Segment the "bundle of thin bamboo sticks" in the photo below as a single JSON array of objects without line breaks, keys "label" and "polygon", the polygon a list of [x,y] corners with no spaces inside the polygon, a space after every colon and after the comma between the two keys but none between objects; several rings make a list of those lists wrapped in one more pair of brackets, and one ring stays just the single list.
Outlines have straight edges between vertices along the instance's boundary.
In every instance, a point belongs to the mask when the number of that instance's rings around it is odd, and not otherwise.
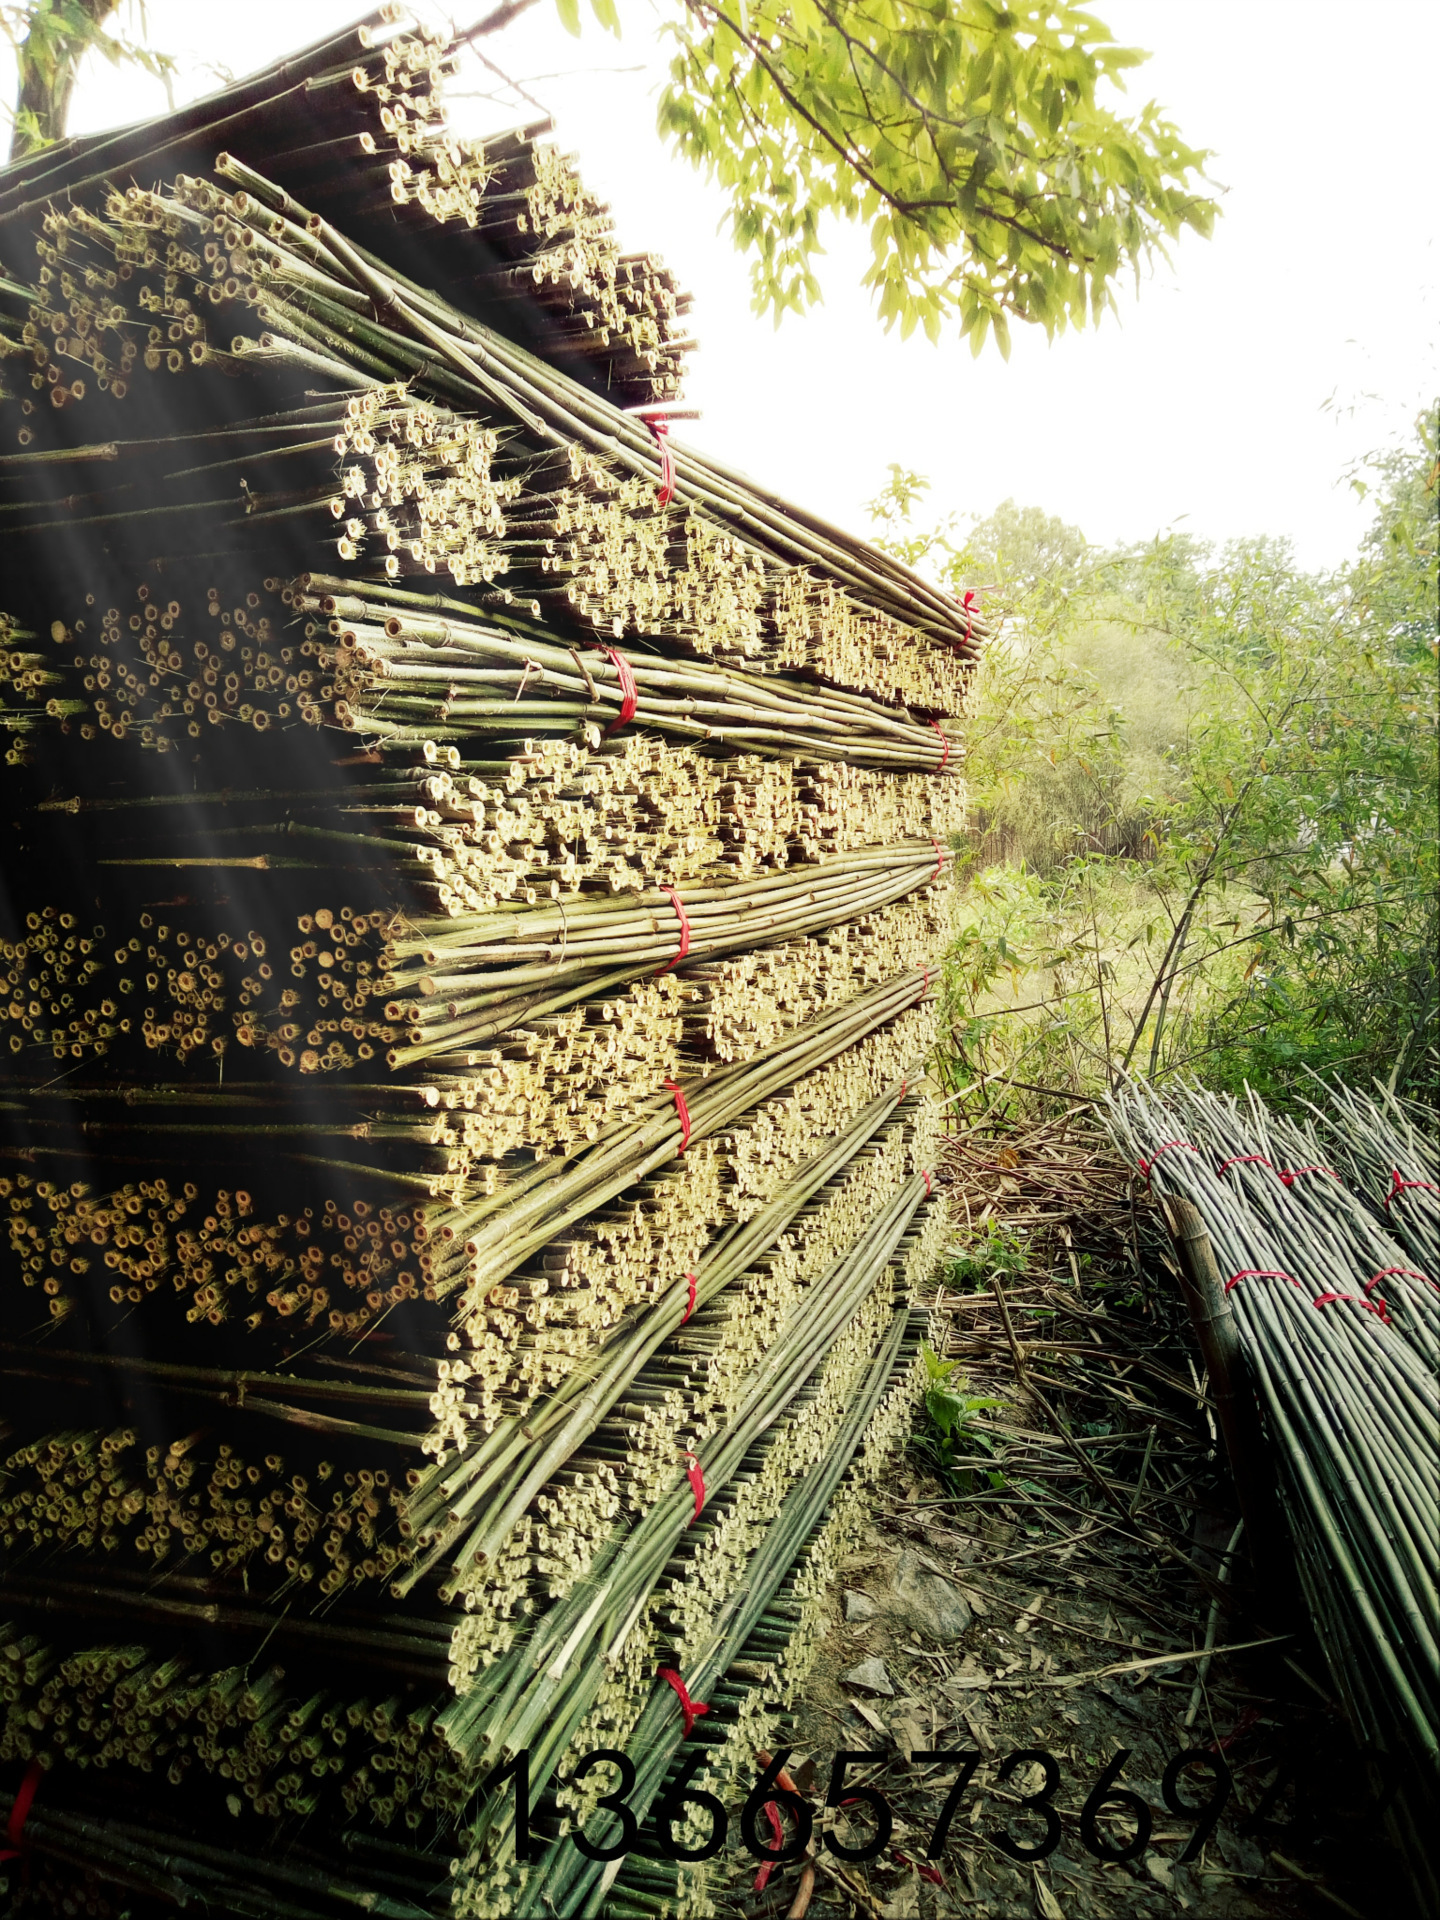
[{"label": "bundle of thin bamboo sticks", "polygon": [[[439,98],[457,46],[381,13],[354,31],[148,127],[62,144],[0,175],[0,549],[7,555],[0,694],[12,828],[0,914],[0,1381],[0,1800],[27,1766],[43,1775],[24,1844],[143,1896],[260,1914],[543,1912],[598,1893],[570,1834],[605,1823],[573,1762],[596,1744],[630,1750],[647,1805],[684,1743],[668,1665],[716,1699],[701,1736],[711,1776],[730,1791],[811,1651],[814,1599],[907,1415],[920,1328],[905,1312],[946,1236],[925,1074],[965,796],[958,711],[985,623],[886,556],[677,445],[670,485],[644,409],[675,397],[686,302],[656,262],[622,254],[606,214],[535,125],[477,144],[452,137]],[[623,1910],[705,1905],[703,1877],[628,1863],[612,1891]],[[527,1747],[542,1858],[517,1858],[513,1796],[485,1782]]]},{"label": "bundle of thin bamboo sticks", "polygon": [[[1440,1769],[1440,1499],[1440,1392],[1440,1284],[1379,1224],[1373,1192],[1362,1197],[1317,1149],[1316,1132],[1269,1113],[1252,1093],[1248,1105],[1192,1090],[1165,1095],[1132,1085],[1111,1102],[1111,1127],[1158,1196],[1180,1195],[1200,1212],[1219,1270],[1217,1285],[1236,1323],[1264,1428],[1312,1624],[1362,1751],[1377,1766],[1390,1808],[1387,1817],[1427,1912],[1437,1904],[1432,1847]],[[1399,1145],[1382,1103],[1341,1091],[1321,1114],[1324,1134],[1341,1166],[1368,1172]],[[1418,1128],[1406,1128],[1405,1145],[1428,1158]]]}]

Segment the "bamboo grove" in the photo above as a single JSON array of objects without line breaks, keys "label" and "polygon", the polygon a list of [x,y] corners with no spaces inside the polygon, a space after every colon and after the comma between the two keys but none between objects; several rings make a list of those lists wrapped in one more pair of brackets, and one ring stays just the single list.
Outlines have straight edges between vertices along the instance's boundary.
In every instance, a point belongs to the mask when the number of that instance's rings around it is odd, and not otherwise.
[{"label": "bamboo grove", "polygon": [[1440,1610],[1440,1399],[1436,1385],[1440,1356],[1440,1170],[1432,1131],[1379,1087],[1374,1098],[1339,1087],[1315,1103],[1307,1126],[1269,1113],[1252,1094],[1249,1107],[1198,1090],[1165,1095],[1128,1087],[1112,1104],[1112,1128],[1159,1197],[1180,1196],[1197,1209],[1214,1250],[1222,1299],[1234,1320],[1298,1574],[1332,1687],[1345,1709],[1425,1913],[1438,1904],[1432,1837],[1440,1798]]},{"label": "bamboo grove", "polygon": [[[638,1850],[604,1868],[569,1838],[607,1836],[604,1768],[571,1778],[574,1757],[608,1746],[633,1760],[637,1817],[678,1778],[732,1792],[807,1667],[820,1597],[910,1416],[923,1323],[911,1306],[945,1239],[925,1072],[963,794],[960,712],[985,622],[885,556],[674,441],[689,305],[656,260],[621,253],[610,218],[538,123],[475,142],[449,130],[440,97],[457,48],[388,11],[162,121],[48,148],[0,174],[0,710],[7,845],[0,947],[0,1261],[0,1793],[20,1792],[31,1867],[125,1889],[125,1901],[267,1916],[500,1914],[708,1912],[704,1867]],[[506,1768],[528,1753],[529,1839]]]}]

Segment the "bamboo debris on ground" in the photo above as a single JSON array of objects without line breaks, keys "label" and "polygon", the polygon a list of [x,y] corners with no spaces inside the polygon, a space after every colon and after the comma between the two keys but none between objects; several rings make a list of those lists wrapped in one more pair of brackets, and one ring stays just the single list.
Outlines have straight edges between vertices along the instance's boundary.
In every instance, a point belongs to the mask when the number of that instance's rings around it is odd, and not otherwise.
[{"label": "bamboo debris on ground", "polygon": [[[1152,1089],[1125,1087],[1111,1104],[1111,1124],[1158,1194],[1180,1194],[1198,1210],[1210,1237],[1273,1449],[1276,1476],[1313,1625],[1358,1742],[1398,1785],[1390,1820],[1422,1900],[1435,1905],[1437,1890],[1426,1835],[1433,1830],[1440,1765],[1440,1551],[1440,1403],[1435,1372],[1440,1316],[1440,1284],[1410,1261],[1332,1167],[1309,1159],[1314,1136],[1269,1114],[1252,1093],[1248,1107],[1191,1089],[1160,1098]],[[1373,1151],[1375,1108],[1341,1096],[1325,1117],[1327,1131],[1362,1168]]]}]

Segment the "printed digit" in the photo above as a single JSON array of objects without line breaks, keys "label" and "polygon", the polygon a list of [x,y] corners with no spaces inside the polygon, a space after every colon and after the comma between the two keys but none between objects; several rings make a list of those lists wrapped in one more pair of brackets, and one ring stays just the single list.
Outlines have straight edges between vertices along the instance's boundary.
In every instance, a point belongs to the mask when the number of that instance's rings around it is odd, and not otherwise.
[{"label": "printed digit", "polygon": [[[1114,1785],[1130,1754],[1130,1750],[1120,1750],[1098,1779],[1081,1812],[1080,1827],[1082,1842],[1093,1856],[1103,1861],[1122,1863],[1136,1857],[1148,1845],[1152,1829],[1152,1818],[1147,1804],[1133,1791]],[[1099,1832],[1096,1818],[1108,1807],[1121,1808],[1136,1820],[1136,1833],[1132,1840],[1117,1849]]]},{"label": "printed digit", "polygon": [[501,1788],[512,1776],[515,1783],[515,1851],[517,1859],[525,1863],[533,1863],[543,1855],[546,1842],[530,1833],[530,1797],[529,1748],[519,1751],[489,1775],[482,1787],[482,1797]]},{"label": "printed digit", "polygon": [[[775,1755],[744,1803],[741,1816],[741,1837],[746,1848],[757,1860],[782,1865],[798,1858],[805,1852],[813,1831],[813,1816],[809,1807],[799,1795],[775,1784],[789,1757],[789,1749],[783,1749]],[[795,1822],[796,1832],[791,1841],[772,1845],[761,1839],[757,1824],[767,1803],[788,1811]]]},{"label": "printed digit", "polygon": [[823,1835],[823,1843],[827,1851],[846,1862],[866,1862],[876,1859],[889,1843],[893,1832],[893,1817],[885,1797],[873,1786],[844,1786],[844,1774],[848,1764],[885,1759],[883,1755],[861,1750],[842,1750],[835,1754],[824,1806],[834,1809],[848,1803],[862,1802],[870,1808],[876,1821],[876,1834],[860,1846],[853,1848],[840,1843],[830,1830]]},{"label": "printed digit", "polygon": [[608,1844],[599,1845],[589,1840],[579,1826],[570,1834],[577,1849],[588,1860],[608,1863],[633,1850],[639,1831],[638,1821],[624,1799],[633,1789],[636,1777],[634,1766],[624,1753],[615,1749],[595,1749],[581,1758],[569,1777],[569,1784],[575,1785],[597,1766],[608,1763],[618,1767],[621,1781],[615,1790],[598,1801],[596,1811],[603,1810],[616,1816],[621,1826],[620,1838]]},{"label": "printed digit", "polygon": [[1001,1850],[1017,1861],[1036,1861],[1046,1858],[1059,1844],[1062,1829],[1059,1814],[1048,1802],[1060,1784],[1059,1766],[1053,1756],[1044,1750],[1018,1750],[1006,1756],[997,1773],[997,1783],[1004,1782],[1017,1768],[1027,1764],[1039,1764],[1044,1772],[1044,1785],[1033,1794],[1018,1796],[1021,1807],[1038,1812],[1045,1819],[1046,1831],[1044,1839],[1032,1846],[1014,1840],[1003,1829],[990,1837]]},{"label": "printed digit", "polygon": [[[677,1778],[655,1805],[651,1817],[658,1849],[662,1857],[672,1860],[689,1861],[708,1860],[717,1856],[723,1847],[728,1828],[728,1816],[720,1800],[707,1790],[692,1788],[689,1783],[706,1762],[707,1755],[702,1751],[691,1755]],[[682,1817],[686,1802],[703,1807],[711,1817],[710,1836],[698,1848],[686,1849],[676,1843],[673,1824]]]},{"label": "printed digit", "polygon": [[981,1760],[981,1753],[950,1750],[929,1750],[912,1753],[912,1763],[917,1765],[959,1763],[960,1771],[947,1796],[927,1845],[926,1858],[932,1861],[941,1857],[952,1821]]},{"label": "printed digit", "polygon": [[[1169,1811],[1183,1818],[1196,1820],[1195,1829],[1178,1863],[1186,1864],[1197,1857],[1216,1826],[1231,1791],[1231,1778],[1228,1766],[1221,1756],[1204,1749],[1192,1748],[1177,1754],[1167,1766],[1162,1781],[1162,1798]],[[1204,1765],[1214,1774],[1215,1788],[1209,1800],[1199,1807],[1187,1807],[1178,1796],[1179,1775],[1189,1765]]]}]

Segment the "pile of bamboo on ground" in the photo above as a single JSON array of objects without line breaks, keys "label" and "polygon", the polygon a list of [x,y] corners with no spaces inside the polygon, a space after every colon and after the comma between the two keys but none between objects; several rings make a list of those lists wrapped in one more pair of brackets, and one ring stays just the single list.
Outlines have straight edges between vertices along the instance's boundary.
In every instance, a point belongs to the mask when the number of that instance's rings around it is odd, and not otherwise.
[{"label": "pile of bamboo on ground", "polygon": [[[715,1703],[696,1738],[717,1789],[738,1781],[813,1640],[812,1600],[914,1398],[918,1324],[907,1312],[947,1233],[931,1174],[939,1113],[923,1089],[964,797],[957,711],[984,624],[896,562],[679,447],[670,495],[651,427],[620,407],[673,393],[683,302],[655,263],[621,254],[604,214],[534,128],[474,146],[450,138],[437,97],[455,47],[382,18],[149,127],[62,145],[0,175],[0,708],[11,831],[0,911],[0,1382],[0,1801],[26,1777],[25,1847],[151,1900],[261,1915],[537,1913],[594,1898],[598,1882],[567,1834],[605,1831],[600,1775],[570,1786],[572,1761],[601,1744],[632,1753],[644,1797],[693,1753],[667,1667]],[[705,1912],[704,1875],[633,1862],[609,1891],[621,1910]],[[518,1856],[505,1764],[527,1748],[540,1859]]]},{"label": "pile of bamboo on ground", "polygon": [[1431,1843],[1440,1801],[1440,1497],[1440,1288],[1435,1279],[1434,1199],[1439,1177],[1432,1116],[1407,1115],[1393,1100],[1337,1091],[1306,1128],[1268,1112],[1253,1094],[1247,1105],[1193,1090],[1164,1095],[1135,1085],[1112,1102],[1111,1125],[1158,1198],[1181,1196],[1204,1221],[1259,1407],[1312,1625],[1361,1747],[1380,1769],[1382,1793],[1394,1795],[1388,1817],[1427,1913],[1437,1908]]}]

